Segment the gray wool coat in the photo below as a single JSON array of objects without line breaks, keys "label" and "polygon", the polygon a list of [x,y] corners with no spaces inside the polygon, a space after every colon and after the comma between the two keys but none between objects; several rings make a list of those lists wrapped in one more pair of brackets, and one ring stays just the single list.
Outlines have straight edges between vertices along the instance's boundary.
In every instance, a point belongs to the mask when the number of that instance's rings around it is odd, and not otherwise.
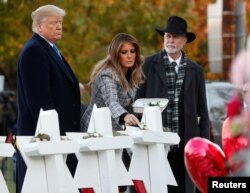
[{"label": "gray wool coat", "polygon": [[104,69],[96,79],[92,85],[91,92],[91,98],[90,103],[88,107],[81,118],[81,129],[85,132],[87,131],[90,119],[94,104],[96,104],[98,108],[104,107],[108,107],[111,112],[111,117],[113,130],[121,130],[122,128],[120,124],[119,125],[119,120],[120,116],[124,113],[128,113],[128,108],[131,108],[135,94],[135,89],[129,86],[128,93],[121,87],[120,81],[117,75],[111,68],[106,68],[108,69]]}]

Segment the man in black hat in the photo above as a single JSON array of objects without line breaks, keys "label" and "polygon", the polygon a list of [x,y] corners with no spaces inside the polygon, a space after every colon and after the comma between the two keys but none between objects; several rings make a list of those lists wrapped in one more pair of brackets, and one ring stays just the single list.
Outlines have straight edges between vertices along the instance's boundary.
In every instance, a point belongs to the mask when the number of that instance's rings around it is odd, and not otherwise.
[{"label": "man in black hat", "polygon": [[196,37],[194,33],[187,31],[187,23],[183,18],[176,16],[171,16],[167,21],[165,29],[155,29],[164,39],[164,47],[160,52],[145,58],[144,71],[146,78],[145,82],[139,88],[136,95],[136,99],[141,98],[166,98],[170,100],[167,107],[163,112],[162,116],[164,129],[167,131],[175,132],[179,134],[181,140],[179,145],[171,146],[168,155],[168,159],[177,182],[178,186],[168,186],[168,193],[195,193],[195,187],[186,171],[184,163],[184,148],[186,143],[193,137],[198,137],[209,138],[209,121],[206,98],[205,81],[202,67],[198,64],[190,60],[184,52],[183,48],[185,44],[194,41]]}]

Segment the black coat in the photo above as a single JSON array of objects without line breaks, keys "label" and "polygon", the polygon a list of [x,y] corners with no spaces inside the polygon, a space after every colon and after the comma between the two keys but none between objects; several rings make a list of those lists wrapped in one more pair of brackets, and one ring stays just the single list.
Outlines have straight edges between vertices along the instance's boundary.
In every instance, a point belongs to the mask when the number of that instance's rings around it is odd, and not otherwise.
[{"label": "black coat", "polygon": [[18,81],[18,108],[17,131],[17,135],[34,135],[39,113],[41,107],[44,110],[54,109],[58,112],[60,131],[61,135],[65,135],[66,131],[70,132],[79,131],[80,125],[80,102],[79,83],[65,59],[63,57],[63,63],[57,55],[48,42],[35,33],[32,38],[25,45],[19,58],[17,79]]},{"label": "black coat", "polygon": [[[205,83],[204,75],[203,70],[201,66],[187,59],[187,65],[185,71],[184,81],[182,87],[179,100],[179,133],[181,140],[180,144],[182,155],[181,159],[184,159],[183,153],[185,144],[193,137],[198,137],[209,138],[210,129],[209,128],[209,119],[207,105]],[[167,98],[167,91],[168,93],[167,83],[166,72],[163,65],[163,60],[160,53],[158,53],[151,56],[145,58],[145,62],[143,68],[146,78],[145,82],[141,85],[137,91],[135,99],[142,98]],[[186,177],[186,187],[190,187],[190,189],[194,189],[190,179]],[[166,119],[164,119],[166,110],[162,113],[163,125],[166,126]],[[200,119],[199,124],[197,120],[198,116]],[[186,190],[186,193],[193,191]],[[184,166],[184,161],[182,163]]]},{"label": "black coat", "polygon": [[[189,60],[188,59],[187,63],[183,85],[180,98],[181,104],[182,104],[181,109],[183,113],[180,112],[183,116],[185,129],[185,143],[190,139],[197,136],[209,138],[209,119],[207,107],[206,93],[204,76],[202,68],[197,64]],[[159,53],[152,56],[145,58],[145,62],[143,68],[146,78],[145,83],[138,88],[136,95],[136,99],[141,98],[167,98],[167,83],[165,70],[163,66],[163,61],[161,57],[160,53]],[[163,125],[166,125],[166,120],[163,119]],[[199,125],[197,120],[198,116],[200,118]]]},{"label": "black coat", "polygon": [[[65,132],[80,132],[80,96],[79,83],[72,71],[66,60],[62,56],[62,61],[48,42],[35,33],[30,40],[25,45],[19,58],[17,74],[18,94],[18,107],[17,130],[17,135],[24,136],[34,136],[40,109],[47,110],[53,109],[57,111],[59,120],[60,134],[65,136]],[[21,189],[25,173],[26,167],[21,157],[20,153],[17,153],[17,192],[21,192]],[[67,163],[72,174],[73,174],[76,166],[76,159],[73,155],[68,155]]]}]

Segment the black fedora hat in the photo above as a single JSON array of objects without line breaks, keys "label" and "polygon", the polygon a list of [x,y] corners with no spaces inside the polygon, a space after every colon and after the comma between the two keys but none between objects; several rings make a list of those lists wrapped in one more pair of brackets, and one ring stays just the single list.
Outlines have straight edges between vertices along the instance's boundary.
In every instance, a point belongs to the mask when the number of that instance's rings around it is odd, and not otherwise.
[{"label": "black fedora hat", "polygon": [[187,39],[187,43],[189,43],[195,40],[196,36],[195,34],[191,32],[187,32],[187,22],[183,18],[176,16],[170,16],[166,23],[166,27],[163,29],[154,29],[162,36],[164,36],[165,32],[169,33],[178,34],[186,34]]}]

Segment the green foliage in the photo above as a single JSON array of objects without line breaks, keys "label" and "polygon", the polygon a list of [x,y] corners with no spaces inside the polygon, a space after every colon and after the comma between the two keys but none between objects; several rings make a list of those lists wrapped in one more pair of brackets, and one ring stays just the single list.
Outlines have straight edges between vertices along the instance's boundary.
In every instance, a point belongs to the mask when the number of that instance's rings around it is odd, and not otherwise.
[{"label": "green foliage", "polygon": [[16,71],[16,66],[17,58],[23,43],[29,36],[30,32],[30,27],[28,28],[29,23],[29,19],[27,17],[23,12],[28,12],[29,7],[25,6],[23,1],[17,3],[10,1],[5,4],[1,2],[0,5],[0,34],[0,72],[4,74],[9,78],[15,77]]},{"label": "green foliage", "polygon": [[5,74],[10,85],[14,90],[16,86],[16,70],[18,57],[24,44],[32,36],[31,23],[31,12],[42,5],[49,4],[54,4],[66,10],[67,14],[64,19],[64,30],[63,39],[58,42],[58,46],[60,50],[67,59],[80,81],[84,83],[88,82],[90,73],[93,67],[96,63],[107,55],[107,49],[110,42],[116,33],[123,32],[128,33],[134,36],[139,40],[144,57],[162,49],[162,37],[157,34],[154,28],[164,28],[167,17],[171,15],[178,15],[187,19],[189,24],[189,31],[194,31],[198,37],[195,42],[187,46],[187,52],[190,57],[207,68],[208,63],[207,54],[207,47],[206,28],[206,7],[208,3],[212,3],[213,0],[202,1],[198,0],[189,1],[181,0],[169,1],[163,0],[62,0],[9,0],[4,4],[4,0],[0,0],[0,72]]}]

